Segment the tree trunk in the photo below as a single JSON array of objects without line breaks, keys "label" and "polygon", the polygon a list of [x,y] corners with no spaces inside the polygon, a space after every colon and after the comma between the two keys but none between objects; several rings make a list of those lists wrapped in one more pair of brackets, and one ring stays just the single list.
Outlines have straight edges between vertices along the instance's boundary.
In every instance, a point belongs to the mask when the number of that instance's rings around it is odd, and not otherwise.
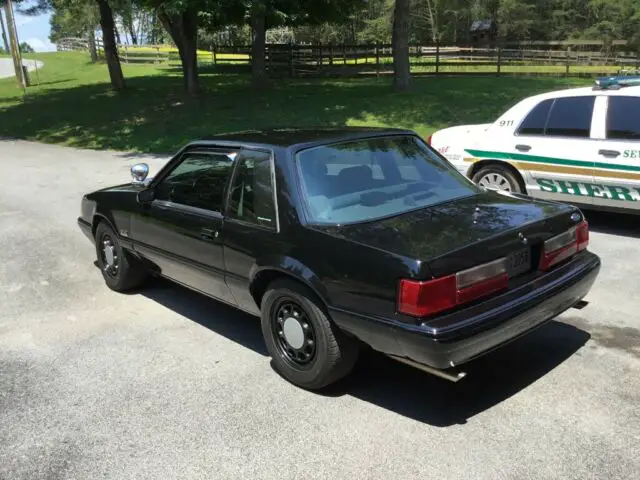
[{"label": "tree trunk", "polygon": [[100,21],[103,37],[103,47],[111,81],[113,88],[117,90],[121,90],[125,88],[125,84],[117,49],[114,31],[115,28],[113,14],[112,10],[107,0],[97,0],[99,6],[100,16]]},{"label": "tree trunk", "polygon": [[11,51],[4,22],[2,13],[2,9],[0,7],[0,25],[4,47],[7,53]]},{"label": "tree trunk", "polygon": [[436,11],[437,6],[433,4],[432,0],[427,0],[427,10],[431,31],[432,42],[435,44],[439,39],[438,14],[437,9]]},{"label": "tree trunk", "polygon": [[133,46],[138,44],[138,40],[137,33],[134,27],[132,18],[131,17],[127,17],[126,22],[126,28],[131,37],[132,42]]},{"label": "tree trunk", "polygon": [[394,83],[394,89],[401,91],[408,90],[410,85],[409,41],[410,2],[410,0],[395,0],[393,20],[392,45],[393,49]]},{"label": "tree trunk", "polygon": [[158,16],[163,25],[172,38],[178,49],[183,69],[183,75],[185,90],[190,95],[196,95],[199,91],[199,80],[197,66],[197,10],[192,8],[178,14],[170,14],[163,10],[159,11]]},{"label": "tree trunk", "polygon": [[265,58],[266,40],[266,10],[263,2],[258,2],[251,11],[252,43],[252,50],[251,54],[252,68],[252,82],[254,87],[261,89],[266,86],[266,62]]},{"label": "tree trunk", "polygon": [[92,63],[96,63],[98,61],[97,46],[96,47],[95,29],[91,26],[88,33],[88,45],[91,61]]},{"label": "tree trunk", "polygon": [[113,28],[116,41],[116,45],[122,45],[122,41],[117,27],[114,21],[114,26]]}]

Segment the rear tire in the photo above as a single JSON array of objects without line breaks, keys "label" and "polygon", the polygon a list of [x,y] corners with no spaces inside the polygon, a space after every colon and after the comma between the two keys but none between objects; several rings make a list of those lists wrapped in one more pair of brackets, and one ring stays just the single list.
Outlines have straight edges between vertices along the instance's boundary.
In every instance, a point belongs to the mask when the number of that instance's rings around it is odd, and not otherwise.
[{"label": "rear tire", "polygon": [[511,170],[503,165],[493,164],[481,168],[481,169],[472,176],[472,181],[481,186],[488,188],[503,190],[515,193],[526,193],[522,180]]},{"label": "rear tire", "polygon": [[148,270],[140,260],[122,248],[114,231],[106,222],[101,222],[97,227],[95,235],[95,243],[97,262],[107,286],[114,291],[121,292],[129,291],[142,285],[146,279],[148,274]]},{"label": "rear tire", "polygon": [[359,350],[359,341],[347,336],[331,321],[322,304],[314,293],[298,282],[288,279],[277,279],[270,284],[263,298],[261,308],[261,321],[263,336],[277,372],[293,384],[305,389],[317,390],[336,382],[349,374],[357,361]]}]

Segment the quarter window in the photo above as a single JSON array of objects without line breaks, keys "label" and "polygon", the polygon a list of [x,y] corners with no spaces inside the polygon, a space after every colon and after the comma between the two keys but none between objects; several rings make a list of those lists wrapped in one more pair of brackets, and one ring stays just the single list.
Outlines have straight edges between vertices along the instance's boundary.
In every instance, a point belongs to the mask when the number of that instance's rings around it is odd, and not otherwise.
[{"label": "quarter window", "polygon": [[183,159],[158,186],[156,194],[157,199],[212,211],[221,212],[225,190],[235,154],[228,154],[212,152],[188,152],[184,154]]},{"label": "quarter window", "polygon": [[640,98],[623,96],[618,97],[610,96],[608,101],[607,124],[607,139],[628,140],[640,140]]},{"label": "quarter window", "polygon": [[244,151],[238,159],[237,170],[231,190],[228,215],[234,218],[266,227],[276,228],[276,212],[274,198],[274,189],[272,180],[271,159],[271,153],[257,151]]},{"label": "quarter window", "polygon": [[521,125],[517,133],[521,135],[543,135],[545,130],[546,123],[553,100],[545,100],[535,106],[531,112],[527,116]]}]

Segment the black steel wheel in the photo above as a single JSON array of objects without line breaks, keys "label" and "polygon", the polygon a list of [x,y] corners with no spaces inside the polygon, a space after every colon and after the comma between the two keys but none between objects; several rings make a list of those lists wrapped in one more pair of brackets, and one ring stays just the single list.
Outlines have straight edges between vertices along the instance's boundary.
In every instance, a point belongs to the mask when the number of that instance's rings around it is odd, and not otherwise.
[{"label": "black steel wheel", "polygon": [[337,381],[349,374],[356,362],[359,350],[359,343],[355,338],[347,336],[331,320],[323,304],[314,292],[299,282],[288,278],[280,278],[270,284],[261,302],[261,320],[263,336],[275,370],[291,383],[306,389],[320,389]]},{"label": "black steel wheel", "polygon": [[116,278],[118,273],[119,263],[119,258],[116,240],[112,239],[110,233],[104,233],[100,240],[99,250],[101,263],[103,271],[105,274],[112,278]]},{"label": "black steel wheel", "polygon": [[280,354],[294,366],[304,368],[310,366],[315,358],[316,350],[316,335],[312,324],[303,308],[294,300],[283,296],[274,306],[274,311],[271,317],[272,334],[276,340],[276,344]]},{"label": "black steel wheel", "polygon": [[96,227],[95,238],[95,242],[97,261],[98,266],[108,287],[113,290],[120,292],[127,291],[138,287],[143,283],[147,276],[148,272],[140,260],[122,248],[114,231],[106,222],[102,222]]}]

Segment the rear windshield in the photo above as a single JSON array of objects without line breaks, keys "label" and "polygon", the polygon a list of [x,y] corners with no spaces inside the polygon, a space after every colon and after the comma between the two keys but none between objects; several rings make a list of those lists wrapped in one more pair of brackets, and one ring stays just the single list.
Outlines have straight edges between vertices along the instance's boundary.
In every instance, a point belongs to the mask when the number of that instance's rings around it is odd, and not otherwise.
[{"label": "rear windshield", "polygon": [[358,223],[401,214],[406,212],[478,193],[480,189],[460,173],[450,164],[431,151],[422,140],[414,136],[388,136],[340,143],[303,150],[297,154],[298,166],[309,213],[313,223],[330,224]]}]

